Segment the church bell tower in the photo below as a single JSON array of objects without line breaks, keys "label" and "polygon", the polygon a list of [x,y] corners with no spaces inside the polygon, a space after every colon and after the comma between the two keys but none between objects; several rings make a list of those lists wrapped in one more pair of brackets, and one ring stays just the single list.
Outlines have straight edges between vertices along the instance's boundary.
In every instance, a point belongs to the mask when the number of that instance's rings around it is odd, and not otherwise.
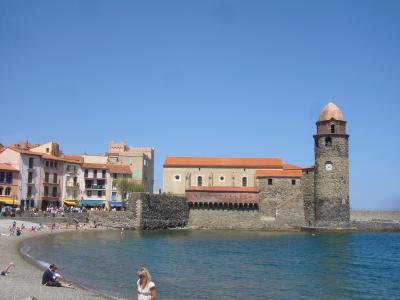
[{"label": "church bell tower", "polygon": [[334,103],[328,103],[321,112],[319,119],[316,124],[317,128],[317,132],[314,136],[315,168],[314,182],[315,208],[315,219],[316,225],[327,226],[333,226],[350,222],[349,189],[349,151],[348,142],[349,136],[346,132],[346,122],[340,109]]}]

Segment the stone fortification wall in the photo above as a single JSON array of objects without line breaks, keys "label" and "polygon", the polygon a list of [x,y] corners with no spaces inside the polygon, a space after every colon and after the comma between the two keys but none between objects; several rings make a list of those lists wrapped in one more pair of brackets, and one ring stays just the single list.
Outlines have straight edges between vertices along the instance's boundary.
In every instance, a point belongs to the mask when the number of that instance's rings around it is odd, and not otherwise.
[{"label": "stone fortification wall", "polygon": [[272,178],[272,185],[268,185],[268,178],[260,178],[258,184],[261,191],[260,194],[260,212],[266,217],[272,217],[276,219],[277,225],[283,228],[292,227],[299,227],[305,225],[305,217],[302,186],[300,178],[296,178],[294,186],[292,183],[293,178]]},{"label": "stone fortification wall", "polygon": [[370,221],[375,222],[373,221],[385,222],[389,221],[390,222],[400,222],[400,211],[351,211],[350,213],[350,217],[351,221]]},{"label": "stone fortification wall", "polygon": [[314,224],[315,220],[315,208],[314,185],[314,170],[312,169],[307,169],[303,171],[303,175],[301,181],[302,194],[303,194],[304,207],[305,221],[306,225],[310,225]]},{"label": "stone fortification wall", "polygon": [[189,216],[189,222],[186,228],[193,229],[227,230],[277,230],[275,231],[284,230],[296,230],[300,227],[292,224],[279,222],[273,217],[268,217],[260,211],[254,210],[226,209],[190,209]]},{"label": "stone fortification wall", "polygon": [[400,222],[370,221],[350,221],[350,228],[360,231],[400,231]]},{"label": "stone fortification wall", "polygon": [[236,210],[202,209],[190,209],[189,217],[188,228],[199,229],[224,229],[247,230],[260,230],[265,228],[265,224],[261,219],[263,215],[258,211],[250,210],[246,211],[242,210]]},{"label": "stone fortification wall", "polygon": [[90,223],[96,224],[107,227],[114,228],[122,228],[135,229],[136,213],[132,211],[88,211],[88,215]]},{"label": "stone fortification wall", "polygon": [[162,194],[158,195],[145,193],[135,193],[131,199],[128,202],[130,209],[135,212],[136,218],[134,227],[137,229],[157,229],[170,228],[183,227],[188,223],[189,213],[189,208],[185,198],[168,194]]}]

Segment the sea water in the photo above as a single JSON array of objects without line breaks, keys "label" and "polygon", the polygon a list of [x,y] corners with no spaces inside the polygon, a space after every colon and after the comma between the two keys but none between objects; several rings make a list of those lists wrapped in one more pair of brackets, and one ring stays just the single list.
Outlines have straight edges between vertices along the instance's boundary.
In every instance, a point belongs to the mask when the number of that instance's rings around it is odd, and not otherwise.
[{"label": "sea water", "polygon": [[24,248],[29,255],[37,261],[58,264],[60,273],[67,279],[115,299],[136,299],[137,270],[142,266],[146,266],[150,270],[158,292],[158,299],[400,299],[400,233],[367,233],[321,234],[217,231],[166,230],[145,232],[126,231],[122,236],[119,231],[79,232],[47,236],[28,241]]}]

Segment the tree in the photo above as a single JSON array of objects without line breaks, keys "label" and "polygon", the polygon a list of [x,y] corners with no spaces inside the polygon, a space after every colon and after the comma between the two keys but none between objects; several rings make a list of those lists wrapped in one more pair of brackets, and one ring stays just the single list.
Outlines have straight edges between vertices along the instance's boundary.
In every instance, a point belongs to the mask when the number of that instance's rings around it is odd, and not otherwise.
[{"label": "tree", "polygon": [[131,197],[130,196],[135,192],[144,192],[145,190],[143,185],[134,181],[133,179],[122,178],[118,178],[117,180],[117,184],[116,184],[118,192],[121,196],[122,200],[122,206],[126,208],[126,199]]}]

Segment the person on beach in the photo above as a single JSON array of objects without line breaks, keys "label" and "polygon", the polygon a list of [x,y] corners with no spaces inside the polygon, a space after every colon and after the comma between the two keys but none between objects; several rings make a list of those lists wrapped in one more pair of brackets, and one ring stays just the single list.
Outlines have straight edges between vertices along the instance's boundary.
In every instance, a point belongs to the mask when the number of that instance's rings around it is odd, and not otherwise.
[{"label": "person on beach", "polygon": [[74,287],[70,284],[63,283],[59,281],[58,282],[58,277],[60,277],[60,275],[56,274],[57,266],[54,264],[50,264],[49,268],[44,271],[42,278],[42,285],[54,287],[59,287],[72,288]]},{"label": "person on beach", "polygon": [[10,262],[0,273],[1,276],[7,276],[9,274],[12,267],[15,267],[15,264],[12,262]]},{"label": "person on beach", "polygon": [[147,268],[143,267],[138,270],[137,274],[139,278],[137,282],[137,286],[138,300],[155,300],[157,295],[156,290],[155,284],[151,281],[151,277],[150,273]]}]

